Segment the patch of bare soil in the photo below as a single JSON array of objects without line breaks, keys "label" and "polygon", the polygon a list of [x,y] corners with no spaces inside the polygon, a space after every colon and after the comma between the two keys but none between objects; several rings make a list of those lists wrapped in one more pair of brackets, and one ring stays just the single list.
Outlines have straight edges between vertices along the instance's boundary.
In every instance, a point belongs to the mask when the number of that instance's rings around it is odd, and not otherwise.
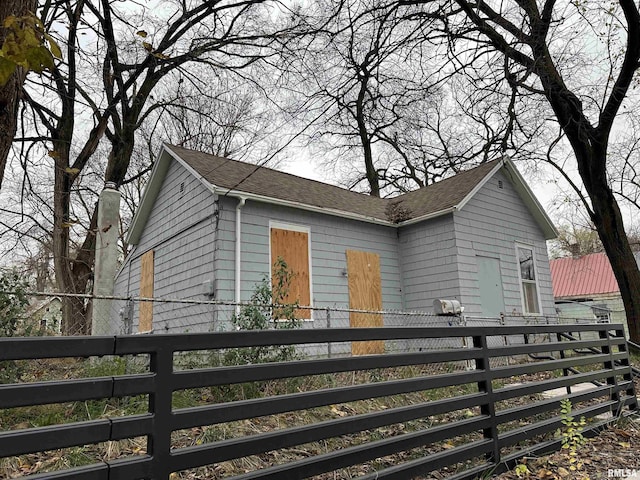
[{"label": "patch of bare soil", "polygon": [[558,480],[565,479],[588,480],[624,478],[622,479],[640,479],[640,424],[638,418],[634,421],[627,419],[605,430],[597,436],[590,439],[577,450],[577,462],[571,463],[569,452],[565,449],[543,457],[523,459],[515,469],[493,478],[500,480]]}]

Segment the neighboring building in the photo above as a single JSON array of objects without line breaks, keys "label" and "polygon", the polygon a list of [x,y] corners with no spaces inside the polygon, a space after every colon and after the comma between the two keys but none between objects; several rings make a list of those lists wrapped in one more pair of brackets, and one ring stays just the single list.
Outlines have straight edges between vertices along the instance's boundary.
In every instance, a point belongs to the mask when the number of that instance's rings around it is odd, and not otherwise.
[{"label": "neighboring building", "polygon": [[61,329],[62,313],[62,302],[60,298],[53,296],[31,302],[26,311],[24,328],[44,329],[50,332],[60,333]]},{"label": "neighboring building", "polygon": [[626,324],[626,316],[618,285],[608,259],[605,253],[594,253],[577,258],[571,257],[554,259],[550,261],[554,297],[558,316],[590,320],[607,321]]},{"label": "neighboring building", "polygon": [[[116,277],[115,295],[230,301],[247,301],[258,282],[269,273],[276,258],[283,257],[295,274],[293,290],[301,305],[370,309],[431,311],[435,298],[457,299],[465,308],[465,315],[494,317],[505,314],[555,315],[546,241],[556,236],[555,228],[510,160],[503,159],[490,162],[419,190],[389,199],[377,198],[258,166],[167,145],[161,151],[128,234],[128,241],[133,247]],[[132,309],[120,308],[120,317],[130,317],[132,331],[215,331],[228,329],[230,310],[208,306],[143,302]],[[332,319],[332,326],[358,325],[346,316]],[[304,326],[326,326],[324,318],[315,318]],[[115,332],[124,328],[114,321]]]}]

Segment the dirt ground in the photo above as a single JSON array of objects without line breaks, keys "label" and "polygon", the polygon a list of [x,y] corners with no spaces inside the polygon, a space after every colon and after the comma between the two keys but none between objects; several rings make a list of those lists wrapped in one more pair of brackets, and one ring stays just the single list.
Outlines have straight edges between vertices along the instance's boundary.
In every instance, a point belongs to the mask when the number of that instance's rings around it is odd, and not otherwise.
[{"label": "dirt ground", "polygon": [[640,419],[636,417],[635,421],[630,419],[623,420],[595,437],[587,440],[586,444],[578,448],[576,460],[572,465],[578,465],[575,470],[571,469],[570,457],[566,449],[540,458],[525,458],[516,469],[502,474],[493,478],[501,480],[556,480],[565,479],[586,480],[609,479],[635,479],[640,480]]}]

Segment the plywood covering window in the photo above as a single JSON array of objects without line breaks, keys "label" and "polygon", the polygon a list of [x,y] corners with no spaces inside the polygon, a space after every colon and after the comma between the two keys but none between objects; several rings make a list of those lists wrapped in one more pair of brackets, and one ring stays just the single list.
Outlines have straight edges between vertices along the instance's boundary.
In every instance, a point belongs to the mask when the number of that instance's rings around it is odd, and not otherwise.
[{"label": "plywood covering window", "polygon": [[[311,284],[309,242],[309,230],[305,227],[281,227],[272,225],[270,229],[270,248],[271,274],[274,275],[276,262],[279,257],[286,262],[289,272],[293,274],[288,295],[283,299],[285,304],[298,302],[301,306],[311,306]],[[295,313],[297,319],[311,319],[311,313],[309,309],[298,309]]]},{"label": "plywood covering window", "polygon": [[[141,262],[140,297],[149,298],[153,297],[154,291],[154,251],[152,249],[141,256]],[[148,332],[152,330],[153,322],[153,302],[140,302],[139,313],[139,323],[138,332]]]},{"label": "plywood covering window", "polygon": [[[355,310],[363,310],[377,312],[382,311],[382,296],[380,262],[380,258],[378,254],[370,252],[347,250],[346,255],[348,276],[349,308]],[[382,315],[374,313],[350,312],[350,327],[354,328],[365,327],[382,327],[384,323]],[[378,354],[384,353],[384,341],[373,341],[352,342],[352,355]]]}]

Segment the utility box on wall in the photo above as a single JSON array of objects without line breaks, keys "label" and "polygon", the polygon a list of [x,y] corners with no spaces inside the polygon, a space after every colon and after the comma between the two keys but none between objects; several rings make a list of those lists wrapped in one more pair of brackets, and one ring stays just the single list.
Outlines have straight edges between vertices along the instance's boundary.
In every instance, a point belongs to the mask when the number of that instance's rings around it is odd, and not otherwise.
[{"label": "utility box on wall", "polygon": [[435,315],[458,315],[462,313],[464,309],[460,304],[461,303],[457,300],[436,299],[433,303],[433,307]]}]

